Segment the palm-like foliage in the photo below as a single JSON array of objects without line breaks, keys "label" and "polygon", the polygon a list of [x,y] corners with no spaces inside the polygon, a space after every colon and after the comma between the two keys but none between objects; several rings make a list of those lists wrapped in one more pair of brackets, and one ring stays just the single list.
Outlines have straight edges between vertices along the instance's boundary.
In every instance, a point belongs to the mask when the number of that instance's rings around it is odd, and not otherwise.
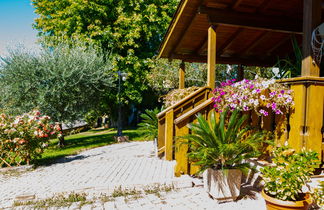
[{"label": "palm-like foliage", "polygon": [[244,125],[245,120],[247,119],[246,115],[241,116],[239,111],[235,110],[231,114],[227,122],[228,111],[221,113],[219,122],[217,122],[214,111],[212,112],[208,121],[199,113],[197,117],[199,123],[195,124],[190,124],[189,127],[193,133],[183,137],[183,138],[188,140],[190,147],[189,157],[191,161],[200,166],[202,171],[208,168],[219,169],[234,169],[232,168],[240,169],[244,172],[246,172],[250,165],[242,161],[248,158],[254,157],[260,154],[259,150],[264,142],[265,133],[261,132],[252,132],[251,129]]},{"label": "palm-like foliage", "polygon": [[142,122],[138,124],[141,130],[144,130],[146,133],[145,137],[151,140],[155,139],[158,135],[158,123],[157,114],[161,111],[157,108],[153,109],[155,110],[145,110],[145,113],[141,114],[140,116],[143,120]]}]

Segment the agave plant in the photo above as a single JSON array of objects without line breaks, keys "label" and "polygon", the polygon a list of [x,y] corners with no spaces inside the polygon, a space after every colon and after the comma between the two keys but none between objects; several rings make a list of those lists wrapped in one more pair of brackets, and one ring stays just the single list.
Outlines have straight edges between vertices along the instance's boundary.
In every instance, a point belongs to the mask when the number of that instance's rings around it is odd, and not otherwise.
[{"label": "agave plant", "polygon": [[146,133],[145,137],[151,140],[157,138],[158,134],[158,123],[157,114],[161,111],[157,108],[153,109],[155,110],[145,110],[145,113],[141,114],[140,116],[143,120],[142,122],[138,124],[141,130],[144,130]]},{"label": "agave plant", "polygon": [[247,116],[243,115],[237,110],[230,112],[226,110],[220,114],[219,123],[216,119],[215,112],[212,112],[207,122],[201,114],[197,115],[198,124],[189,124],[189,128],[191,129],[192,133],[182,138],[187,139],[190,146],[189,159],[201,168],[200,172],[201,172],[208,168],[217,169],[239,169],[243,172],[247,172],[249,168],[249,164],[243,162],[246,159],[260,155],[260,150],[263,144],[268,141],[265,137],[266,133],[259,131],[254,131],[243,125],[247,118]]}]

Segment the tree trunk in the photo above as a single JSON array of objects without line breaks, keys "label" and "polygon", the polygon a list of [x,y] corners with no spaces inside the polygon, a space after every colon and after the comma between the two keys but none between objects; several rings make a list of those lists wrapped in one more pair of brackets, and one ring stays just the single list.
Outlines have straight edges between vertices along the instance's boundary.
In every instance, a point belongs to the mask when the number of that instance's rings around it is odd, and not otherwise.
[{"label": "tree trunk", "polygon": [[59,124],[62,134],[58,139],[59,139],[58,147],[59,145],[59,147],[63,147],[67,144],[65,144],[65,140],[62,128],[62,124]]}]

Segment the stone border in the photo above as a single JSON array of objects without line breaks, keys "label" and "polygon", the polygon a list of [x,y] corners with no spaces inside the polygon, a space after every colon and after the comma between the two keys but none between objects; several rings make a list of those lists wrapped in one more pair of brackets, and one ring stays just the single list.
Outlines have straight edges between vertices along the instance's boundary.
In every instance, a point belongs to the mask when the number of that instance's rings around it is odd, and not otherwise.
[{"label": "stone border", "polygon": [[35,165],[25,165],[21,166],[9,167],[4,168],[0,168],[0,174],[2,173],[14,171],[21,172],[29,170],[35,167],[33,166]]}]

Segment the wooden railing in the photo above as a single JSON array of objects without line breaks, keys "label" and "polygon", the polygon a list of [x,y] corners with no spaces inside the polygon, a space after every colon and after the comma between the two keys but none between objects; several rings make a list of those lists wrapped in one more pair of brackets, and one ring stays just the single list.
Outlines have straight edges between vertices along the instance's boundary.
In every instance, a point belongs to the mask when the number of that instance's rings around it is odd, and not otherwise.
[{"label": "wooden railing", "polygon": [[[294,92],[295,107],[283,115],[276,115],[270,110],[266,110],[270,114],[267,116],[259,116],[253,111],[245,112],[248,116],[247,123],[251,126],[270,131],[274,133],[275,142],[277,146],[282,146],[286,144],[298,151],[303,148],[308,149],[318,152],[323,164],[324,162],[324,78],[317,79],[313,78],[295,79],[277,81],[289,85]],[[175,105],[158,114],[159,124],[159,133],[158,144],[160,155],[165,157],[166,160],[176,160],[175,173],[176,177],[182,174],[193,174],[197,172],[198,167],[190,163],[187,158],[188,146],[185,141],[179,137],[189,134],[190,132],[186,124],[196,122],[196,113],[201,113],[207,118],[213,108],[213,104],[209,88],[202,88],[185,98]]]},{"label": "wooden railing", "polygon": [[158,153],[160,157],[165,157],[166,160],[174,160],[174,143],[175,129],[174,120],[188,112],[192,110],[196,107],[204,102],[211,97],[211,89],[208,87],[202,87],[186,97],[177,103],[169,107],[165,110],[161,112],[157,115],[158,119]]},{"label": "wooden railing", "polygon": [[297,150],[299,150],[303,148],[312,150],[318,152],[323,164],[324,162],[324,77],[299,77],[278,81],[289,85],[294,92],[294,97],[295,105],[294,110],[291,114],[289,118],[289,125],[288,142],[290,146]]}]

